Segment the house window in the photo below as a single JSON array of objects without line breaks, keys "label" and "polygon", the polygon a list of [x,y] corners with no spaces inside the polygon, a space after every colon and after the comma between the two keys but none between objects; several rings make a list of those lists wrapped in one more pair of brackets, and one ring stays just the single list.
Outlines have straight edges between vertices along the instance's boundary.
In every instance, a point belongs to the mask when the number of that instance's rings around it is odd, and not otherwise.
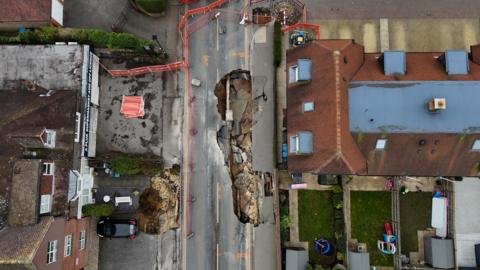
[{"label": "house window", "polygon": [[296,153],[298,152],[299,144],[298,136],[296,135],[292,135],[294,136],[290,136],[290,153]]},{"label": "house window", "polygon": [[50,264],[56,262],[57,258],[57,240],[52,241],[48,242],[47,257],[47,264]]},{"label": "house window", "polygon": [[45,130],[46,138],[44,145],[46,147],[50,148],[54,148],[55,146],[56,132],[53,130],[47,130],[49,129]]},{"label": "house window", "polygon": [[41,195],[40,210],[40,214],[42,214],[49,213],[51,210],[51,195],[49,194],[47,195]]},{"label": "house window", "polygon": [[43,163],[43,172],[42,170],[43,175],[53,175],[54,173],[54,163],[48,162],[50,163]]},{"label": "house window", "polygon": [[75,120],[76,124],[75,129],[75,133],[74,142],[79,142],[80,140],[80,130],[81,118],[81,114],[78,112],[76,112],[76,116]]},{"label": "house window", "polygon": [[376,144],[376,150],[383,150],[385,148],[387,141],[387,139],[377,139]]},{"label": "house window", "polygon": [[292,65],[294,66],[290,66],[289,71],[289,83],[296,83],[298,80],[298,66],[296,65]]},{"label": "house window", "polygon": [[80,233],[80,250],[86,249],[85,248],[85,238],[86,234],[85,230],[82,230]]},{"label": "house window", "polygon": [[64,257],[67,257],[71,255],[72,249],[72,234],[65,236],[64,249]]},{"label": "house window", "polygon": [[314,111],[314,103],[313,101],[311,102],[307,102],[303,103],[303,112],[309,112]]},{"label": "house window", "polygon": [[472,146],[472,150],[475,151],[480,151],[480,139],[476,139],[473,144]]}]

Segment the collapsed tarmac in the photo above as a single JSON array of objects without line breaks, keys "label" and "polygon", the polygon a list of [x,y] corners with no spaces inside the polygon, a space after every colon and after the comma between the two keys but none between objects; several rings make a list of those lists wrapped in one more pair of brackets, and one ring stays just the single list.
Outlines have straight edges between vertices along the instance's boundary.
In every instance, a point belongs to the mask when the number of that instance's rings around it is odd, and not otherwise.
[{"label": "collapsed tarmac", "polygon": [[174,165],[173,168],[165,170],[162,176],[156,176],[151,178],[151,186],[143,191],[140,197],[139,204],[139,209],[137,213],[137,218],[139,222],[139,227],[140,231],[150,234],[161,234],[171,229],[179,228],[178,219],[179,208],[178,204],[180,188],[180,170],[178,165]]},{"label": "collapsed tarmac", "polygon": [[257,177],[257,173],[253,170],[252,159],[252,132],[254,124],[253,117],[253,112],[254,101],[252,93],[252,86],[250,73],[247,71],[237,70],[228,74],[216,85],[215,94],[218,99],[218,103],[217,108],[225,124],[218,132],[217,139],[221,149],[225,153],[226,161],[232,181],[232,189],[234,208],[235,214],[242,223],[250,223],[256,225],[260,223],[259,214],[259,199],[260,189]]}]

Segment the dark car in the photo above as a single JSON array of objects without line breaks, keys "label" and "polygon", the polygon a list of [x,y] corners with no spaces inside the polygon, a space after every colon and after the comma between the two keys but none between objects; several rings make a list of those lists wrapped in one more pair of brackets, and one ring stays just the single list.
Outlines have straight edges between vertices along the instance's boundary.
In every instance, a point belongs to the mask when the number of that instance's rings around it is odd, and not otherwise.
[{"label": "dark car", "polygon": [[97,227],[97,233],[99,237],[118,238],[127,238],[134,239],[138,234],[138,230],[137,221],[133,219],[131,220],[117,220],[103,219],[98,222]]}]

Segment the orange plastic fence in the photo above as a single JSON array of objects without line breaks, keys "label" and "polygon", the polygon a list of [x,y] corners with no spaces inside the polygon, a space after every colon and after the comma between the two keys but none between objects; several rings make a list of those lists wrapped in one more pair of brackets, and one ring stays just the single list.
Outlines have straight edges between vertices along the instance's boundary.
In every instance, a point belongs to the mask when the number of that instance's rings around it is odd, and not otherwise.
[{"label": "orange plastic fence", "polygon": [[142,74],[157,72],[169,71],[174,70],[180,69],[187,66],[186,65],[183,61],[178,61],[180,62],[176,62],[164,65],[158,65],[141,67],[125,70],[108,70],[109,73],[113,76],[136,76]]},{"label": "orange plastic fence", "polygon": [[303,23],[301,22],[290,26],[283,27],[282,30],[283,32],[287,32],[295,29],[302,28],[311,29],[316,31],[316,38],[317,40],[320,39],[320,26],[316,24]]},{"label": "orange plastic fence", "polygon": [[227,0],[218,0],[206,6],[201,7],[188,10],[187,11],[182,18],[178,27],[178,29],[180,32],[183,27],[184,27],[187,20],[189,16],[201,13],[205,13],[210,11],[216,8],[225,2]]}]

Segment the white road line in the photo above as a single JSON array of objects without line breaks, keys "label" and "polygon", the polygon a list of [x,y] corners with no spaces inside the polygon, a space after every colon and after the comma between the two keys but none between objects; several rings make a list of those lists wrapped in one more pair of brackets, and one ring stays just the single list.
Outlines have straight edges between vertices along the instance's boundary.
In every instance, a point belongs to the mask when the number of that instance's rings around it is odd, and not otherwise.
[{"label": "white road line", "polygon": [[216,50],[219,51],[219,20],[217,17],[216,22]]},{"label": "white road line", "polygon": [[220,198],[220,194],[219,190],[220,186],[218,181],[217,179],[216,186],[216,221],[218,225],[219,221],[219,210]]}]

